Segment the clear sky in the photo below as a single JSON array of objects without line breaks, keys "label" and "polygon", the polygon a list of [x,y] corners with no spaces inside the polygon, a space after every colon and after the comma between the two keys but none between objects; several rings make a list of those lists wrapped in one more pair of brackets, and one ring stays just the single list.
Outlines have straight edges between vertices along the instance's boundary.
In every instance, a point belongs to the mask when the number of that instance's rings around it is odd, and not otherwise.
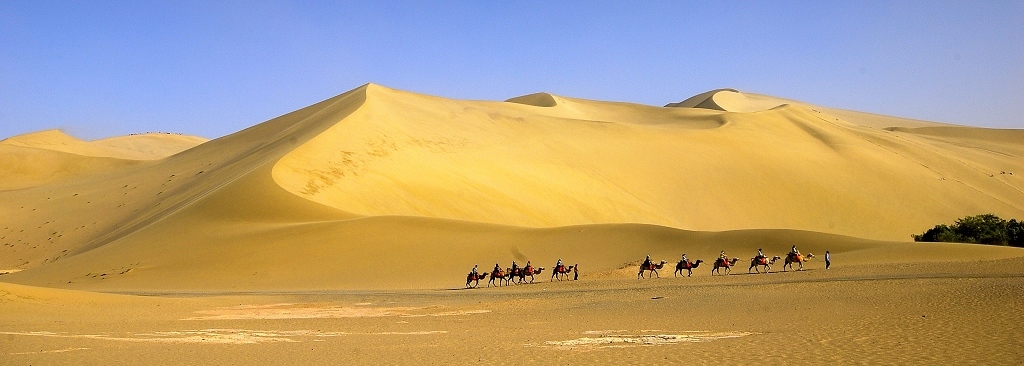
[{"label": "clear sky", "polygon": [[522,1],[408,2],[188,1],[148,2],[0,0],[0,138],[58,127],[80,138],[91,139],[148,131],[180,132],[214,139],[371,82],[399,89],[457,99],[499,100],[540,91],[580,98],[633,102],[661,106],[711,89],[732,88],[847,109],[959,124],[1024,129],[1024,1],[841,1],[762,2],[758,1]]}]

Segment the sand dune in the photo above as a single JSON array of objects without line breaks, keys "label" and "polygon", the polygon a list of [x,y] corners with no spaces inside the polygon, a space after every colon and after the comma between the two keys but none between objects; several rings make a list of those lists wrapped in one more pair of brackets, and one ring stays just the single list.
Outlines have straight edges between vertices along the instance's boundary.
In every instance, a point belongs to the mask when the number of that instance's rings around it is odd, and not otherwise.
[{"label": "sand dune", "polygon": [[[923,249],[940,247],[896,243],[934,224],[987,211],[1007,217],[1024,217],[1024,179],[1003,172],[1024,171],[1024,141],[1015,139],[1017,131],[991,131],[966,127],[892,128],[888,130],[860,126],[793,103],[753,112],[724,111],[705,108],[663,108],[537,94],[504,102],[459,101],[399,91],[371,84],[253,127],[154,162],[123,164],[105,160],[93,175],[0,193],[5,218],[0,268],[27,269],[4,280],[37,285],[95,289],[428,288],[447,285],[473,264],[533,260],[547,267],[557,258],[586,263],[589,273],[614,273],[647,253],[671,259],[682,251],[708,258],[724,249],[746,255],[763,245],[779,253],[795,242],[811,251],[882,253],[889,251],[924,261]],[[1017,253],[971,247],[975,258],[1001,259]],[[867,265],[892,260],[880,254],[857,258]],[[35,140],[64,141],[56,131],[34,136]],[[378,273],[382,262],[403,270]],[[423,277],[406,274],[436,267]],[[29,146],[32,139],[19,137],[20,144]]]},{"label": "sand dune", "polygon": [[793,105],[823,113],[838,121],[845,121],[860,126],[879,128],[908,128],[946,126],[951,125],[941,123],[867,113],[812,105],[798,101],[770,96],[751,93],[744,93],[734,89],[717,89],[697,95],[677,103],[669,103],[664,107],[699,108],[733,112],[750,113],[772,109],[784,105]]},{"label": "sand dune", "polygon": [[[1019,292],[1024,249],[981,245],[909,242],[909,235],[968,214],[993,213],[1008,218],[1024,218],[1024,136],[1020,130],[995,130],[938,124],[834,109],[727,89],[715,90],[663,107],[589,100],[539,93],[498,102],[449,100],[370,84],[213,141],[162,133],[85,142],[52,130],[0,141],[0,359],[25,364],[109,363],[188,364],[200,353],[226,364],[319,364],[496,363],[500,362],[612,364],[684,361],[680,353],[705,361],[743,350],[761,350],[755,361],[792,364],[944,362],[957,358],[973,363],[1021,363],[1020,329]],[[460,292],[466,272],[477,263],[483,272],[515,261],[546,268],[532,284]],[[818,256],[800,272],[746,274],[750,258],[760,248],[770,255],[782,255],[793,245]],[[580,266],[581,281],[550,281],[550,269],[557,259]],[[646,254],[666,263],[658,279],[637,280],[637,267]],[[691,277],[673,278],[673,266],[681,254],[706,261]],[[729,276],[711,276],[711,262],[723,250],[740,261]],[[827,249],[838,265],[825,271],[819,259]]]},{"label": "sand dune", "polygon": [[104,157],[131,160],[155,160],[167,157],[196,146],[208,140],[197,136],[162,133],[149,133],[115,137],[93,141],[83,141],[68,135],[59,130],[48,130],[13,137],[0,141],[0,145],[22,146],[93,157]]}]

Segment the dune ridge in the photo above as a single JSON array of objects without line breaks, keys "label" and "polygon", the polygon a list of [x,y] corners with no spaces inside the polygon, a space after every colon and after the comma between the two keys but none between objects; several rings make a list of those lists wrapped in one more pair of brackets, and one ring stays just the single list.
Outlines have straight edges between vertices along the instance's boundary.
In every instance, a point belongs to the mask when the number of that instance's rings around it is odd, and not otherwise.
[{"label": "dune ridge", "polygon": [[[982,210],[1008,217],[1024,217],[1022,176],[996,173],[1022,171],[1024,148],[1013,132],[902,128],[883,129],[863,126],[795,102],[754,111],[730,111],[696,107],[661,108],[627,103],[595,101],[542,94],[526,99],[550,97],[555,103],[461,101],[412,93],[369,84],[324,101],[159,160],[130,163],[107,159],[92,173],[0,192],[0,213],[11,219],[0,232],[0,268],[25,269],[2,277],[5,282],[95,290],[204,289],[212,290],[433,288],[448,283],[472,264],[535,259],[542,263],[573,255],[594,274],[620,275],[631,259],[651,253],[668,258],[683,250],[708,259],[722,249],[746,253],[761,245],[778,253],[793,243],[817,252],[830,247],[836,253],[866,253],[861,263],[883,263],[896,253],[924,261],[926,245],[903,243],[923,228]],[[968,247],[940,250],[937,259],[965,250],[977,258],[1010,258],[1017,251]],[[425,277],[374,271],[382,260],[411,272],[445,264]],[[40,149],[9,145],[7,149]]]}]

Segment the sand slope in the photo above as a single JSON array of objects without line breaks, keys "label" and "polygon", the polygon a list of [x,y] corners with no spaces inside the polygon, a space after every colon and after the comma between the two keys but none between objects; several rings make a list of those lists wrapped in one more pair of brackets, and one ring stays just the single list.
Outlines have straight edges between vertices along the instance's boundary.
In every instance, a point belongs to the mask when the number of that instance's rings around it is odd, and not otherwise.
[{"label": "sand slope", "polygon": [[66,134],[59,130],[47,130],[13,137],[0,141],[0,145],[21,146],[62,152],[91,157],[104,157],[131,160],[155,160],[167,157],[196,146],[209,140],[201,137],[166,133],[148,133],[114,137],[93,141],[83,141]]},{"label": "sand slope", "polygon": [[509,103],[455,101],[375,87],[368,88],[368,101],[348,118],[285,156],[274,168],[274,179],[287,190],[315,202],[362,215],[420,216],[535,227],[621,222],[654,224],[693,230],[788,228],[903,241],[919,228],[982,211],[1013,217],[1024,215],[1024,181],[1015,176],[991,177],[1001,171],[1022,171],[1021,142],[1006,136],[986,151],[949,144],[943,137],[923,136],[913,130],[885,130],[860,126],[817,110],[790,104],[753,112],[716,111],[702,108],[663,108],[565,98],[542,93],[514,99]]},{"label": "sand slope", "polygon": [[[549,267],[558,257],[586,266],[587,273],[600,277],[626,276],[646,253],[672,261],[682,252],[708,260],[724,249],[744,259],[759,247],[780,254],[796,243],[806,251],[851,254],[853,263],[870,264],[904,261],[1000,259],[1022,255],[1016,249],[971,246],[898,243],[932,225],[966,215],[989,212],[1008,217],[1024,217],[1024,181],[1020,172],[1024,172],[1024,141],[1016,138],[1020,131],[994,131],[962,127],[894,128],[890,130],[861,126],[818,109],[792,104],[754,111],[656,107],[568,98],[542,93],[502,102],[459,101],[404,92],[372,84],[159,160],[140,163],[90,159],[77,147],[76,163],[93,173],[60,180],[27,177],[21,189],[1,191],[0,268],[26,269],[3,277],[3,281],[57,287],[100,289],[206,289],[213,290],[433,288],[450,286],[474,264],[486,268],[515,259]],[[9,149],[41,149],[19,138]]]}]

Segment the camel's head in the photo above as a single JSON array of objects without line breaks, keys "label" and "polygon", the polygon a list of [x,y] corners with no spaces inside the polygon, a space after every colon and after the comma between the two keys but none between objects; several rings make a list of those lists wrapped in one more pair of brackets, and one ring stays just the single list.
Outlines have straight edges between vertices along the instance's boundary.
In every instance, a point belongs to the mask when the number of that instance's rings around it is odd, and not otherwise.
[{"label": "camel's head", "polygon": [[699,259],[694,263],[701,263],[704,261],[700,259]]},{"label": "camel's head", "polygon": [[808,258],[813,258],[815,257],[813,253],[809,253],[805,256]]},{"label": "camel's head", "polygon": [[663,260],[662,261],[661,259],[660,264],[664,265],[663,264],[667,263],[667,261]]},{"label": "camel's head", "polygon": [[777,256],[772,257],[772,260],[776,260],[781,259],[781,257],[776,255]]}]

